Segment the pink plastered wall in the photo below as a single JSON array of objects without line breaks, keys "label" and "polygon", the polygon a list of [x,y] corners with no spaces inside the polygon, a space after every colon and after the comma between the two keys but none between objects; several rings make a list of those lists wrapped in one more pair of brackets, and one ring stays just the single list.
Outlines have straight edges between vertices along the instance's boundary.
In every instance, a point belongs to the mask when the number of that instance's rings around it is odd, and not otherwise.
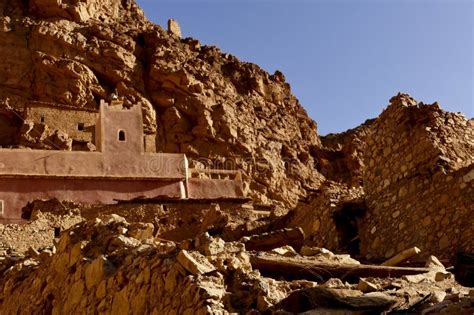
[{"label": "pink plastered wall", "polygon": [[234,180],[214,179],[204,179],[190,178],[188,181],[188,198],[193,199],[206,199],[237,198],[241,198],[245,196],[242,185],[241,181]]},{"label": "pink plastered wall", "polygon": [[[141,109],[137,106],[125,110],[121,105],[109,106],[103,102],[96,128],[96,145],[99,152],[78,152],[13,149],[0,149],[0,177],[8,176],[12,177],[19,176],[35,176],[50,177],[63,176],[75,178],[79,177],[145,179],[184,180],[186,176],[186,159],[184,154],[152,153],[145,153]],[[123,132],[125,138],[123,142],[119,138],[119,132]]]},{"label": "pink plastered wall", "polygon": [[21,217],[21,209],[26,206],[28,202],[35,200],[46,200],[56,198],[60,200],[72,201],[77,203],[98,204],[115,204],[119,200],[129,200],[137,198],[154,198],[162,196],[166,196],[170,198],[185,198],[184,191],[182,182],[168,182],[148,180],[124,180],[70,179],[66,180],[62,179],[20,178],[2,178],[0,181],[0,200],[3,200],[4,206],[3,219],[17,219]]}]

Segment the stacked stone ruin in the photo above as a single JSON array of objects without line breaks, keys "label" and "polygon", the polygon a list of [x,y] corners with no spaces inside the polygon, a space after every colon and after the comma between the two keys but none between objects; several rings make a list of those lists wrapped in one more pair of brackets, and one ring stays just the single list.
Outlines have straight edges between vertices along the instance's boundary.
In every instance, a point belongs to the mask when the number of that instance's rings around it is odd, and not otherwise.
[{"label": "stacked stone ruin", "polygon": [[[301,201],[296,210],[289,214],[290,226],[300,226],[304,228],[309,242],[338,251],[348,251],[349,241],[356,241],[357,251],[353,253],[373,259],[384,259],[413,246],[421,248],[425,255],[432,253],[444,258],[453,259],[457,252],[472,252],[474,232],[472,215],[474,208],[474,120],[467,120],[462,114],[445,112],[436,104],[429,105],[418,102],[406,94],[400,94],[392,98],[389,105],[378,118],[339,137],[335,136],[322,140],[329,145],[320,151],[324,157],[339,143],[337,150],[342,157],[333,161],[344,166],[342,172],[349,180],[328,180],[322,187],[305,201]],[[346,212],[346,226],[341,226],[336,219]],[[348,233],[351,237],[346,239]]]}]

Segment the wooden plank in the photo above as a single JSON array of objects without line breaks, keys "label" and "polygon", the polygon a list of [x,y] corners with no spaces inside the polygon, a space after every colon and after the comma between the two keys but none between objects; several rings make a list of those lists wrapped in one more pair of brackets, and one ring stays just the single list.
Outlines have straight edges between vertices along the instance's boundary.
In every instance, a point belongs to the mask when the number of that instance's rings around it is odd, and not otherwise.
[{"label": "wooden plank", "polygon": [[380,265],[385,266],[395,266],[401,263],[414,256],[418,255],[421,251],[418,247],[414,247],[403,251],[394,256]]},{"label": "wooden plank", "polygon": [[288,228],[286,229],[276,230],[272,232],[249,236],[248,240],[244,242],[247,250],[256,251],[266,251],[287,245],[291,246],[298,251],[300,250],[303,245],[305,237],[302,228]]},{"label": "wooden plank", "polygon": [[378,277],[382,278],[389,277],[400,277],[404,275],[411,275],[425,273],[431,270],[427,268],[401,267],[355,264],[338,264],[324,263],[309,259],[300,258],[281,257],[253,254],[251,257],[251,263],[254,269],[258,269],[264,275],[291,280],[296,279],[305,279],[319,281],[324,281],[330,278],[338,278],[346,280],[353,279],[358,279],[362,277]]}]

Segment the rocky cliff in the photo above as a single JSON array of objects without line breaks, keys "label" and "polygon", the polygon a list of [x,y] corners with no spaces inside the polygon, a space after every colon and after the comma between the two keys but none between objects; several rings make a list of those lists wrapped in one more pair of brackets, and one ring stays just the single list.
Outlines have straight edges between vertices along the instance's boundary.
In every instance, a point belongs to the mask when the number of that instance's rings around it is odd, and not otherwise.
[{"label": "rocky cliff", "polygon": [[[256,65],[239,61],[236,57],[222,52],[216,47],[202,45],[196,40],[189,38],[184,39],[147,21],[142,12],[133,1],[104,0],[100,1],[60,1],[38,0],[24,1],[14,0],[0,5],[0,101],[5,111],[11,108],[21,111],[28,101],[38,101],[68,105],[83,108],[98,108],[100,99],[109,99],[114,92],[124,99],[126,105],[141,104],[144,114],[144,131],[156,135],[156,151],[181,152],[195,160],[194,164],[245,170],[244,180],[251,195],[258,202],[294,206],[299,198],[305,195],[307,190],[317,188],[323,177],[315,169],[314,151],[321,144],[314,123],[294,96],[282,73],[268,74]],[[16,145],[15,129],[19,134],[21,126],[8,112],[2,116],[3,145]],[[48,126],[53,134],[55,126]]]}]

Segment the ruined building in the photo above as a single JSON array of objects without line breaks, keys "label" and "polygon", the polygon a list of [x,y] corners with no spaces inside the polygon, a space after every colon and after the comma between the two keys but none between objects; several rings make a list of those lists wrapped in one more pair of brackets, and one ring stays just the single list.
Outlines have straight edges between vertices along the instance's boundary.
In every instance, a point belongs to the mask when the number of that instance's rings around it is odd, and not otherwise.
[{"label": "ruined building", "polygon": [[[115,203],[120,200],[129,200],[139,198],[203,199],[230,198],[240,198],[244,197],[241,181],[236,179],[238,172],[228,171],[210,171],[226,178],[192,178],[198,171],[190,169],[185,154],[150,153],[144,151],[142,111],[138,106],[124,108],[119,100],[109,104],[101,102],[99,115],[94,127],[94,133],[96,152],[54,151],[19,149],[0,149],[0,206],[2,220],[20,220],[22,208],[30,201],[37,199],[55,199],[94,204],[98,203],[107,204]],[[73,122],[75,126],[85,128],[82,122]]]},{"label": "ruined building", "polygon": [[459,252],[474,252],[474,221],[472,217],[474,210],[474,119],[467,120],[462,114],[443,111],[438,104],[424,104],[415,100],[406,94],[399,94],[390,100],[390,104],[379,117],[357,128],[340,135],[333,135],[322,141],[324,145],[317,153],[325,164],[323,170],[329,180],[306,200],[301,202],[294,212],[290,213],[290,226],[301,226],[312,244],[371,258],[388,258],[405,249],[416,246],[423,250],[423,255],[434,254],[440,257],[451,259]]}]

